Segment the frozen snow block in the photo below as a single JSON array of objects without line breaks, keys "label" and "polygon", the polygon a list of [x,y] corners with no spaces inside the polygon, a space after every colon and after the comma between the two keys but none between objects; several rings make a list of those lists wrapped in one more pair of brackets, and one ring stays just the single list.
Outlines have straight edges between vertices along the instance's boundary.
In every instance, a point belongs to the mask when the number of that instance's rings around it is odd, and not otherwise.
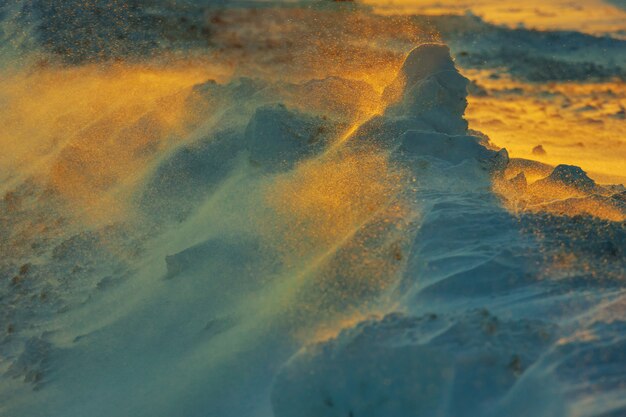
[{"label": "frozen snow block", "polygon": [[408,55],[402,68],[395,79],[383,92],[383,101],[388,105],[383,115],[374,117],[362,125],[351,137],[356,146],[363,144],[391,145],[401,134],[409,130],[429,131],[455,135],[467,134],[468,125],[463,116],[467,103],[467,85],[469,81],[456,70],[447,46],[436,44],[425,44],[417,47]]},{"label": "frozen snow block", "polygon": [[595,182],[587,176],[586,172],[579,167],[575,166],[561,164],[556,167],[548,177],[536,182],[534,185],[535,187],[548,185],[557,186],[563,186],[577,191],[584,194],[589,194],[597,191],[598,188]]},{"label": "frozen snow block", "polygon": [[463,136],[449,135],[435,132],[413,131],[407,131],[400,137],[398,150],[401,152],[421,157],[429,157],[438,159],[456,165],[468,160],[475,160],[487,167],[491,169],[504,169],[508,162],[508,155],[505,150],[499,151],[495,151],[488,149],[481,144],[482,139],[474,136]]},{"label": "frozen snow block", "polygon": [[435,109],[442,111],[441,117],[453,121],[461,119],[467,106],[467,79],[460,74],[456,71],[444,71],[434,75],[412,86],[407,87],[402,104],[405,111],[415,115],[425,114]]},{"label": "frozen snow block", "polygon": [[466,130],[467,126],[462,118],[467,104],[467,88],[469,81],[458,72],[451,57],[447,46],[438,44],[425,44],[417,47],[408,55],[403,66],[395,80],[386,88],[383,94],[384,100],[390,104],[386,111],[386,115],[397,117],[423,117],[428,115],[431,123],[439,124],[444,130],[452,125],[460,124],[459,129]]},{"label": "frozen snow block", "polygon": [[327,122],[323,119],[287,109],[283,104],[262,107],[257,110],[247,126],[245,134],[245,141],[252,161],[265,169],[274,171],[291,168],[297,161],[320,152],[328,142],[330,137],[330,130]]},{"label": "frozen snow block", "polygon": [[402,66],[400,73],[405,77],[405,81],[407,85],[412,86],[417,82],[437,73],[444,71],[452,71],[456,72],[455,64],[452,60],[448,46],[443,44],[430,43],[426,43],[416,47],[410,52]]}]

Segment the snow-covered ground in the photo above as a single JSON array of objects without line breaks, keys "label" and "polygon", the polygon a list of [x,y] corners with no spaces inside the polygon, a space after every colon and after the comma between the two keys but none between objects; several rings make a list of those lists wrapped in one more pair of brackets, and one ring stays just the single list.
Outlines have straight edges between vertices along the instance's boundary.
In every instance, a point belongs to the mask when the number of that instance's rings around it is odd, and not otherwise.
[{"label": "snow-covered ground", "polygon": [[404,13],[434,15],[471,13],[479,16],[491,23],[508,26],[512,28],[519,27],[542,30],[559,30],[578,31],[591,34],[621,37],[625,36],[626,3],[622,0],[580,0],[576,1],[566,0],[529,0],[522,2],[515,2],[492,0],[372,0],[366,0],[366,3],[372,5],[377,12],[389,14]]},{"label": "snow-covered ground", "polygon": [[[626,43],[613,23],[590,19],[580,33],[521,29],[511,21],[534,2],[507,13],[488,2],[479,2],[473,14],[396,15],[351,3],[247,3],[72,1],[40,0],[2,3],[0,97],[0,189],[0,416],[15,417],[183,416],[188,417],[620,416],[626,414],[626,226],[625,167]],[[567,15],[563,24],[536,24],[540,29],[571,29],[566,4],[541,2]],[[589,0],[579,7],[612,7]]]}]

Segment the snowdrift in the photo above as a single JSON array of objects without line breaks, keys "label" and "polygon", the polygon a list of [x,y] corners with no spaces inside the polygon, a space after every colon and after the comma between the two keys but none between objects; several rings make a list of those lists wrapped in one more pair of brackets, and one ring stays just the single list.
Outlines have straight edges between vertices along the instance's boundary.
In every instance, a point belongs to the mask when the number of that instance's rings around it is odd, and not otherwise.
[{"label": "snowdrift", "polygon": [[[185,84],[196,71],[169,74],[142,68],[141,74],[163,81],[150,100],[118,104],[92,130],[110,132],[92,143],[71,114],[56,125],[78,134],[66,140],[46,137],[49,153],[17,175],[6,174],[5,197],[0,201],[4,280],[0,300],[6,331],[0,337],[0,414],[11,416],[213,416],[217,417],[430,416],[606,416],[624,413],[624,264],[626,245],[624,187],[599,185],[580,168],[568,165],[550,166],[512,159],[464,121],[469,80],[460,74],[445,44],[424,41],[409,52],[380,90],[352,75],[279,79],[261,71],[258,77],[234,76]],[[526,180],[540,170],[541,180]]]}]

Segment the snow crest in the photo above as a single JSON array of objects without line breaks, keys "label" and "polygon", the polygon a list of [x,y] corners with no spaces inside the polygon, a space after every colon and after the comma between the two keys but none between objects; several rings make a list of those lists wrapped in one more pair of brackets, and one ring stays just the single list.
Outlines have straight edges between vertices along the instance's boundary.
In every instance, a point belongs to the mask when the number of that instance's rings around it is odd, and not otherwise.
[{"label": "snow crest", "polygon": [[[576,389],[577,379],[562,366],[585,349],[605,350],[601,342],[573,342],[593,323],[594,333],[619,335],[608,326],[592,320],[582,300],[588,298],[590,289],[575,282],[586,275],[583,265],[572,265],[567,272],[571,277],[557,291],[553,279],[539,279],[545,272],[547,256],[565,256],[557,250],[546,251],[546,241],[556,236],[532,236],[538,225],[553,221],[548,217],[529,214],[513,217],[490,191],[491,177],[509,182],[514,188],[520,177],[509,181],[503,178],[509,162],[506,150],[494,151],[481,135],[468,134],[463,119],[466,80],[458,74],[444,46],[428,45],[416,48],[407,59],[397,80],[386,90],[399,98],[377,122],[389,134],[385,137],[398,160],[409,161],[419,183],[418,199],[424,210],[403,277],[394,290],[400,305],[380,319],[370,319],[341,332],[336,338],[304,349],[283,366],[273,387],[272,402],[277,417],[358,416],[546,416],[568,416],[578,403],[586,401],[585,392]],[[599,190],[580,168],[561,165],[535,186],[545,189],[548,185],[571,188],[588,201]],[[565,322],[559,300],[563,291],[571,292],[574,306],[568,313],[587,317]],[[575,230],[576,219],[561,220],[561,239],[571,242],[579,239]],[[611,245],[620,246],[624,235],[623,225],[607,223]],[[599,358],[591,356],[580,365],[588,370],[601,366]],[[602,253],[600,248],[579,254],[581,263]],[[590,387],[600,383],[600,377],[590,377]],[[609,262],[620,268],[619,254]],[[562,346],[572,339],[571,352]],[[621,389],[613,383],[609,391]],[[404,88],[398,94],[400,79]],[[614,351],[621,342],[608,349]],[[623,354],[617,362],[624,364]]]}]

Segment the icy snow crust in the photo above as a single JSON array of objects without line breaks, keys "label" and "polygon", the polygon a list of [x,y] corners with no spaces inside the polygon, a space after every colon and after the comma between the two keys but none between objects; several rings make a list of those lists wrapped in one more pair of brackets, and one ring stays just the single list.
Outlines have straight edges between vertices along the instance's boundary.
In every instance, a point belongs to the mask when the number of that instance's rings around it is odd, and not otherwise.
[{"label": "icy snow crust", "polygon": [[[140,218],[86,230],[62,217],[51,223],[48,211],[64,213],[67,203],[35,180],[26,181],[2,199],[2,248],[14,258],[2,262],[2,320],[7,323],[1,341],[0,414],[14,417],[185,416],[237,417],[564,416],[616,416],[626,412],[624,385],[626,374],[624,273],[626,254],[625,223],[592,216],[599,207],[617,217],[626,215],[624,187],[596,185],[580,168],[566,165],[548,168],[543,180],[528,185],[523,172],[513,178],[506,172],[531,161],[512,161],[463,119],[469,80],[459,74],[446,45],[426,42],[412,50],[380,96],[383,110],[352,129],[344,118],[330,118],[305,109],[337,89],[362,90],[360,82],[335,77],[297,83],[240,78],[224,83],[209,81],[195,86],[188,100],[209,121],[189,141],[158,156],[132,200]],[[23,224],[50,223],[33,237]],[[333,102],[338,114],[347,109]]]}]

